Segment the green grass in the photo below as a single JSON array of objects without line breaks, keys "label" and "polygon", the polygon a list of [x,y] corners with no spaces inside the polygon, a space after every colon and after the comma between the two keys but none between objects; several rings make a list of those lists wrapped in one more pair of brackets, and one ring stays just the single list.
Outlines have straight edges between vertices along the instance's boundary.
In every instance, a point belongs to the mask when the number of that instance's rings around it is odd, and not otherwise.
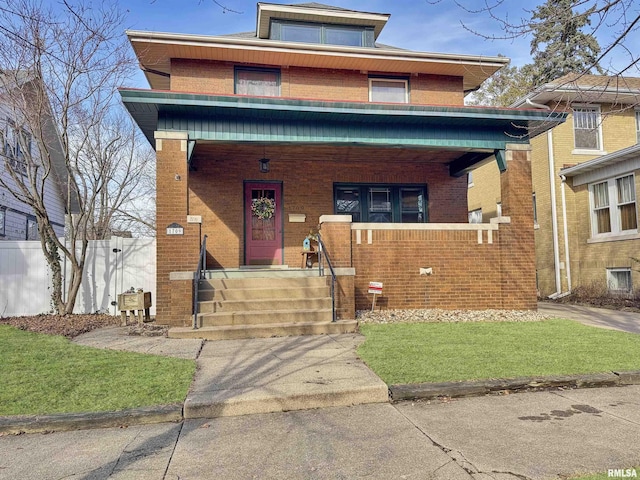
[{"label": "green grass", "polygon": [[[607,473],[603,473],[599,473],[589,474],[581,476],[575,477],[570,477],[569,476],[570,480],[608,480],[611,478],[615,478],[613,477],[609,477]],[[640,475],[640,468],[636,467],[634,470],[636,471],[636,475]]]},{"label": "green grass", "polygon": [[161,405],[184,401],[195,371],[195,361],[126,352],[103,350],[77,345],[62,337],[26,332],[0,324],[0,415],[69,413],[84,412],[112,411],[144,406]]},{"label": "green grass", "polygon": [[640,335],[589,327],[569,320],[554,319],[540,322],[503,322],[390,324],[382,325],[364,324],[359,329],[367,339],[358,349],[358,355],[388,384],[399,384],[521,377],[531,376],[610,372],[614,370],[624,371],[640,369]]}]

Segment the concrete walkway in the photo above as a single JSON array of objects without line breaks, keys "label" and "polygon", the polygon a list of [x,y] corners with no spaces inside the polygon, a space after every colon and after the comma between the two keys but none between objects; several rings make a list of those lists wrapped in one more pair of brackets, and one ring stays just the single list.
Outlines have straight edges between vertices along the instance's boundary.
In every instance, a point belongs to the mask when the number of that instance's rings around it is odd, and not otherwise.
[{"label": "concrete walkway", "polygon": [[96,330],[78,337],[76,343],[89,346],[196,359],[197,371],[184,405],[184,418],[204,418],[364,404],[388,401],[388,387],[357,357],[355,350],[365,337],[357,334],[302,336],[205,342],[201,340],[179,340],[162,337],[129,336],[121,326]]},{"label": "concrete walkway", "polygon": [[637,438],[640,422],[640,386],[478,397],[447,401],[364,405],[289,412],[187,420],[178,424],[169,423],[94,430],[0,437],[0,480],[109,479],[165,480],[188,479],[349,479],[514,480],[552,480],[587,472],[605,472],[640,465],[640,443]]},{"label": "concrete walkway", "polygon": [[550,315],[577,321],[586,325],[635,333],[640,333],[640,313],[606,309],[548,302],[538,302],[538,308],[539,312]]}]

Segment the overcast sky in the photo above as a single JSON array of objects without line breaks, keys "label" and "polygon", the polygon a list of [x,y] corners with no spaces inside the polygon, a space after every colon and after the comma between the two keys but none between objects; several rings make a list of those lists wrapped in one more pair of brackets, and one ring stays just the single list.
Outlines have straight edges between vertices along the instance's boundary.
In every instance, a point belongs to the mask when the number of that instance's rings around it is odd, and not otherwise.
[{"label": "overcast sky", "polygon": [[[519,66],[530,62],[530,38],[522,38],[515,40],[486,40],[468,31],[465,27],[489,35],[502,36],[500,24],[485,13],[468,13],[455,4],[454,0],[323,0],[319,2],[355,10],[391,14],[391,18],[377,40],[382,43],[417,51],[495,56],[501,54],[511,58],[513,64]],[[220,4],[241,13],[226,12],[212,0],[121,0],[122,7],[128,10],[127,27],[134,30],[211,35],[220,35],[255,30],[256,16],[256,2],[249,0],[217,0]],[[510,23],[518,23],[521,19],[531,17],[527,10],[533,9],[545,0],[505,0],[506,7],[496,13],[502,16],[507,15]],[[457,0],[471,10],[482,8],[486,0]],[[602,48],[608,44],[607,31],[601,31],[598,39]],[[140,74],[135,81],[135,87],[148,88],[144,77]],[[635,38],[628,40],[627,45],[640,44],[640,35],[636,32]],[[269,3],[298,3],[302,2],[276,0]],[[640,76],[637,71],[627,71],[627,75]]]}]

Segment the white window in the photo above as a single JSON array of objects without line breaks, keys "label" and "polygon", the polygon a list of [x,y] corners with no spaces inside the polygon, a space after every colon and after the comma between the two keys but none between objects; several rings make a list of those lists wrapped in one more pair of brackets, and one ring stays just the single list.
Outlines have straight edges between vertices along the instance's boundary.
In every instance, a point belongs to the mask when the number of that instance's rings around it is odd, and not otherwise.
[{"label": "white window", "polygon": [[573,106],[573,112],[574,134],[575,149],[582,150],[602,150],[601,140],[600,117],[600,111],[599,107]]},{"label": "white window", "polygon": [[634,175],[628,175],[590,185],[592,235],[616,234],[628,232],[637,232],[637,213]]},{"label": "white window", "polygon": [[39,238],[38,228],[36,218],[32,216],[27,216],[26,225],[26,231],[25,240],[38,240]]},{"label": "white window", "polygon": [[607,268],[607,280],[608,290],[613,293],[632,293],[631,272],[631,268]]},{"label": "white window", "polygon": [[2,208],[0,208],[0,236],[4,236],[5,234],[6,214],[6,209]]},{"label": "white window", "polygon": [[408,80],[402,79],[393,79],[379,78],[381,79],[369,78],[369,100],[372,102],[399,103],[408,103]]},{"label": "white window", "polygon": [[640,110],[636,110],[635,112],[636,124],[637,139],[637,143],[640,143]]},{"label": "white window", "polygon": [[478,209],[471,211],[468,213],[468,217],[469,223],[482,223],[482,209]]},{"label": "white window", "polygon": [[536,225],[538,224],[537,207],[537,201],[536,194],[534,191],[532,194],[533,212],[533,216],[534,224]]},{"label": "white window", "polygon": [[280,74],[279,70],[267,69],[237,68],[235,72],[235,94],[258,96],[268,96],[275,97],[280,96]]},{"label": "white window", "polygon": [[5,127],[0,133],[2,140],[2,146],[4,153],[9,159],[9,164],[15,173],[26,175],[26,162],[31,152],[31,136],[25,129],[15,125],[12,121],[8,120],[5,125]]},{"label": "white window", "polygon": [[502,215],[502,206],[501,202],[498,202],[496,205],[496,215],[497,217],[501,217]]},{"label": "white window", "polygon": [[467,182],[468,188],[473,187],[474,185],[473,179],[473,175],[472,172],[468,172],[467,175]]}]

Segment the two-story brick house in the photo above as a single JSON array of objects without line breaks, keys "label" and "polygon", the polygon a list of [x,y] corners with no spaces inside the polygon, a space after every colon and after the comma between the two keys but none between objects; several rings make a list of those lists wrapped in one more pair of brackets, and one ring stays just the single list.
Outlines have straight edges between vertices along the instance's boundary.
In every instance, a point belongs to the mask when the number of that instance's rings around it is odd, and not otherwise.
[{"label": "two-story brick house", "polygon": [[[370,308],[369,281],[383,282],[384,290],[379,304],[389,308],[535,308],[530,192],[528,127],[548,128],[565,119],[564,113],[525,109],[464,107],[464,96],[505,64],[505,58],[417,52],[381,45],[376,41],[390,15],[348,10],[314,3],[291,5],[258,3],[256,31],[242,34],[211,36],[132,31],[127,33],[152,90],[121,89],[123,102],[157,151],[158,321],[175,325],[188,325],[191,321],[193,295],[192,282],[202,236],[206,234],[207,277],[255,276],[252,287],[274,300],[276,280],[254,266],[267,265],[280,276],[300,270],[305,236],[319,228],[336,276],[336,306],[339,319],[354,319],[355,309]],[[500,164],[504,195],[513,199],[499,223],[468,225],[466,172],[489,159]],[[211,280],[206,298],[215,304],[205,306],[213,316],[230,307],[219,297],[231,283]],[[257,307],[282,318],[283,300]],[[241,315],[236,311],[222,323],[236,325]],[[207,325],[202,316],[195,324]]]},{"label": "two-story brick house", "polygon": [[[587,75],[568,75],[534,90],[513,106],[522,106],[533,103],[554,110],[569,110],[567,122],[532,138],[532,189],[535,217],[532,227],[535,233],[537,281],[539,294],[544,297],[566,294],[579,286],[607,289],[614,293],[631,294],[638,291],[640,276],[636,260],[640,255],[640,237],[638,230],[636,193],[639,186],[640,150],[637,144],[640,138],[640,112],[636,106],[640,104],[640,79]],[[474,170],[469,188],[469,218],[490,218],[498,214],[497,209],[507,207],[496,189],[499,173],[491,164]]]}]

